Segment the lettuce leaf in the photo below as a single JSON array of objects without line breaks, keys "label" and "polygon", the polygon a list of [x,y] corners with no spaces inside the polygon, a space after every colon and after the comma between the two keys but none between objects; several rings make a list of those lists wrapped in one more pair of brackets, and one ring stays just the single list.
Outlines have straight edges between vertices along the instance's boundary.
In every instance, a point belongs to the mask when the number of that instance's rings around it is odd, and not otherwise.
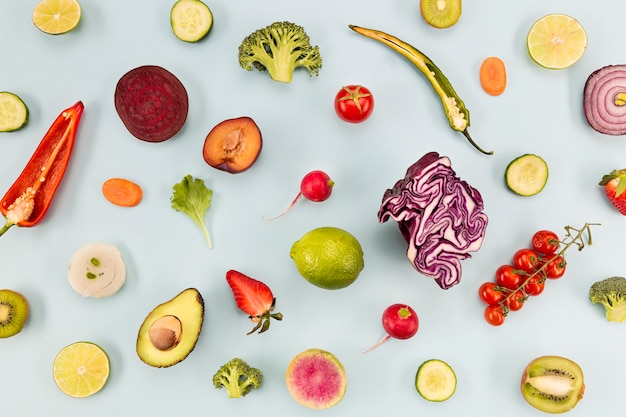
[{"label": "lettuce leaf", "polygon": [[204,221],[205,215],[211,204],[212,190],[207,187],[202,179],[194,178],[190,175],[186,175],[181,181],[173,186],[173,193],[171,197],[171,207],[175,210],[184,213],[194,221],[202,231],[207,241],[209,248],[212,248],[212,243]]}]

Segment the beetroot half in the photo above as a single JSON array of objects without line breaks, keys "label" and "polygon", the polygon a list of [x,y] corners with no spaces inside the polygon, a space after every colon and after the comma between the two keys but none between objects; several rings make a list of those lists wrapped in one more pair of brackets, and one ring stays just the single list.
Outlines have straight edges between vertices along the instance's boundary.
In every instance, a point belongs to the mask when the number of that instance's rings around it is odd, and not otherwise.
[{"label": "beetroot half", "polygon": [[343,399],[347,386],[346,372],[341,362],[331,353],[321,349],[311,348],[296,355],[289,364],[286,373],[286,381],[288,390],[292,397],[300,404],[311,409],[327,409],[336,405]]},{"label": "beetroot half", "polygon": [[583,107],[585,116],[590,126],[598,132],[609,135],[622,135],[626,134],[626,65],[607,65],[593,72],[588,78],[585,84],[583,96]]},{"label": "beetroot half", "polygon": [[188,97],[186,89],[177,77],[162,67],[149,65],[135,68],[123,75],[117,84],[114,97],[116,110],[123,123],[132,135],[141,140],[149,142],[162,142],[171,138],[182,128],[186,120],[188,112]]}]

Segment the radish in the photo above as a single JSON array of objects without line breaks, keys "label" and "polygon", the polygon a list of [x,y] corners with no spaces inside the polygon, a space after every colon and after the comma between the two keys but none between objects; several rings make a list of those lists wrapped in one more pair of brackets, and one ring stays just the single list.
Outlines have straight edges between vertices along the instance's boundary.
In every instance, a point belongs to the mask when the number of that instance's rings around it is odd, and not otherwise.
[{"label": "radish", "polygon": [[301,181],[300,191],[285,211],[275,217],[266,220],[268,221],[276,219],[286,214],[296,203],[302,196],[309,200],[315,202],[321,202],[327,200],[331,195],[334,182],[326,173],[320,170],[315,170],[306,174]]},{"label": "radish", "polygon": [[412,337],[417,333],[419,325],[418,317],[413,308],[405,304],[393,304],[385,309],[382,316],[382,324],[387,335],[377,343],[362,353],[366,353],[374,349],[384,343],[391,338],[402,339],[408,339]]}]

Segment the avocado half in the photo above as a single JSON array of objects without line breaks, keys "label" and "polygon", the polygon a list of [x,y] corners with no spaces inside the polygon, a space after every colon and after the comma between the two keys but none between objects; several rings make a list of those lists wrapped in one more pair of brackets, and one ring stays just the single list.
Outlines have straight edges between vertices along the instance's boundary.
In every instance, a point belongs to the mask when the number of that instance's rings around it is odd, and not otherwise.
[{"label": "avocado half", "polygon": [[202,327],[204,315],[204,301],[198,290],[194,288],[188,288],[169,300],[157,306],[147,315],[139,330],[136,346],[136,351],[140,359],[146,364],[160,368],[172,366],[184,360],[193,350],[196,344]]}]

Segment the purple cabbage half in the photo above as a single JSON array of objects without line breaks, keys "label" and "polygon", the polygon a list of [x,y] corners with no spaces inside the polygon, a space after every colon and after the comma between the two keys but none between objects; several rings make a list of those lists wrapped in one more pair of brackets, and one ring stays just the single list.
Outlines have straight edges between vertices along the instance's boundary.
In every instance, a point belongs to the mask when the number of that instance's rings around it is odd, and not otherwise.
[{"label": "purple cabbage half", "polygon": [[388,189],[384,194],[378,217],[381,224],[391,218],[397,222],[402,235],[408,244],[407,256],[415,269],[426,276],[433,278],[442,289],[447,289],[459,283],[461,278],[461,265],[460,261],[470,257],[469,252],[476,252],[481,246],[488,221],[487,215],[483,212],[484,205],[480,193],[466,182],[457,177],[448,157],[441,157],[435,152],[429,152],[408,168],[404,179],[398,181],[392,189]]}]

